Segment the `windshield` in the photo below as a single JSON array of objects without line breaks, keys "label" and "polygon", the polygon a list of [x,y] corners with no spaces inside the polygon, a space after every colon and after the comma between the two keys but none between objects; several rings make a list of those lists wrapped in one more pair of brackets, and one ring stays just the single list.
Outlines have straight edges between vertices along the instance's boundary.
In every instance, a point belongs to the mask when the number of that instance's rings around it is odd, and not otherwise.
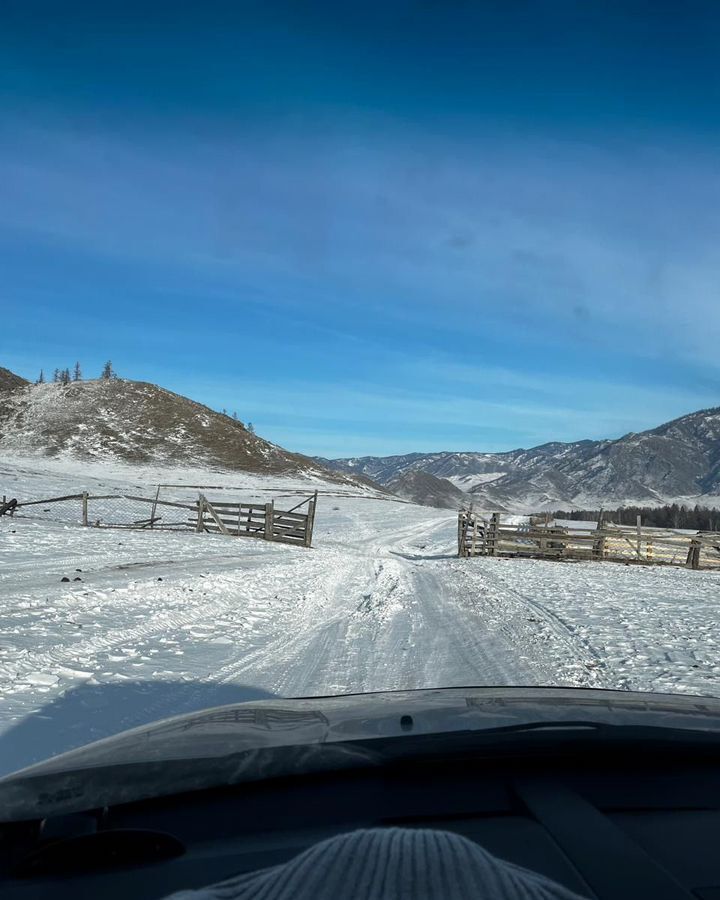
[{"label": "windshield", "polygon": [[544,686],[720,697],[717,620],[720,591],[720,367],[718,117],[718,8],[558,3],[314,3],[54,4],[6,2],[0,38],[4,74],[0,155],[0,775],[157,720],[239,702],[434,688]]}]

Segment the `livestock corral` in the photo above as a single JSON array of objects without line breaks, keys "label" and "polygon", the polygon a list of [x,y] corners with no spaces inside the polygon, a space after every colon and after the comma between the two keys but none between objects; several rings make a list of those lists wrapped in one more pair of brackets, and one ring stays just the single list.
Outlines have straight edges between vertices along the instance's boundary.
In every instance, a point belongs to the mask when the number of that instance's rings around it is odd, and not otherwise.
[{"label": "livestock corral", "polygon": [[615,524],[601,519],[598,523],[562,522],[547,516],[506,516],[504,522],[502,514],[476,512],[471,509],[460,511],[458,518],[458,557],[486,556],[527,557],[561,560],[579,560],[610,561],[650,565],[684,565],[692,569],[720,569],[720,533],[644,527],[639,517],[635,527]]}]

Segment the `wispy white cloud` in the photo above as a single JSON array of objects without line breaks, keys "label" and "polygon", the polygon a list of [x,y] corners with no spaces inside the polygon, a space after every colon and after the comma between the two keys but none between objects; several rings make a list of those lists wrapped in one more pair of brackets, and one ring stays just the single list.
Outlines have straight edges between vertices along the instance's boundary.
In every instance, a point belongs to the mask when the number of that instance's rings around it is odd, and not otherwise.
[{"label": "wispy white cloud", "polygon": [[[72,260],[93,258],[110,273],[128,271],[137,309],[157,301],[171,311],[157,337],[158,367],[187,392],[268,424],[268,436],[312,452],[325,452],[334,433],[361,451],[370,436],[386,449],[405,450],[428,444],[496,449],[556,438],[600,437],[638,429],[717,400],[711,388],[693,385],[687,373],[696,367],[718,376],[720,335],[720,182],[713,159],[695,145],[562,141],[460,130],[438,137],[385,120],[375,131],[371,121],[353,131],[235,129],[206,136],[85,131],[5,124],[0,143],[0,232],[30,246],[41,240]],[[311,342],[312,374],[278,363],[273,378],[257,380],[232,358],[208,380],[182,374],[189,338],[214,329],[218,340],[231,328],[256,345]],[[109,327],[122,346],[148,340],[141,326],[119,309]],[[77,323],[102,313],[97,308],[73,306],[73,281],[83,263],[68,263],[67,316]],[[644,383],[641,371],[652,362],[654,374]],[[667,362],[662,378],[657,377],[658,360]],[[251,306],[265,317],[250,321]]]}]

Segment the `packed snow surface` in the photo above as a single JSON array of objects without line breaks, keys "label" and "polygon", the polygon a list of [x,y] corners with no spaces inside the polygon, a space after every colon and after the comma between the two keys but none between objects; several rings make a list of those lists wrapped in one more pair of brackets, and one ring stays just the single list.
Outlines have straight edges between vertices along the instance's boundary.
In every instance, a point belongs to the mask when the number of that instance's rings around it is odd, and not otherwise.
[{"label": "packed snow surface", "polygon": [[[318,506],[312,550],[212,534],[92,528],[31,516],[0,519],[0,775],[84,743],[160,718],[219,704],[270,696],[286,697],[442,686],[547,684],[720,694],[720,576],[716,573],[598,563],[456,558],[456,515],[449,511],[372,498],[372,491],[334,497],[337,486],[327,484]],[[150,491],[157,482],[232,485],[224,495],[238,500],[324,486],[306,478],[284,479],[259,476],[23,460],[0,464],[0,492],[22,500],[78,492]]]}]

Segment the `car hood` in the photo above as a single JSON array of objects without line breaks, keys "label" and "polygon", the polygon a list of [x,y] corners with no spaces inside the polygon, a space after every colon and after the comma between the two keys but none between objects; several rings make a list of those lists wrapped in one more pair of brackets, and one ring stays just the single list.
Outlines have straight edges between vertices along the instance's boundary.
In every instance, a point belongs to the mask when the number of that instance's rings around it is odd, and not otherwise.
[{"label": "car hood", "polygon": [[461,687],[307,698],[262,700],[223,706],[158,721],[62,754],[0,779],[0,807],[3,820],[30,819],[193,790],[266,778],[377,764],[372,739],[484,731],[511,726],[591,722],[603,725],[637,725],[720,733],[720,698],[575,688],[485,687]]}]

